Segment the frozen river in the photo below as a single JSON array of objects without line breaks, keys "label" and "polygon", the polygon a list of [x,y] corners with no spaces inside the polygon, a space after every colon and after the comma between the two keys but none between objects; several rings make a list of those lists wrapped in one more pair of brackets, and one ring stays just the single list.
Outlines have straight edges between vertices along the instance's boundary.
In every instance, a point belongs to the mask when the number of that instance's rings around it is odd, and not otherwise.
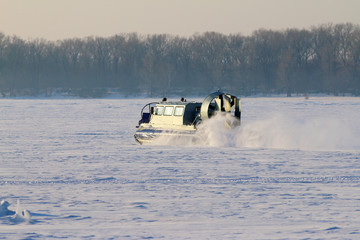
[{"label": "frozen river", "polygon": [[[121,99],[91,100],[78,99],[44,100],[0,100],[0,199],[10,203],[9,209],[19,214],[12,215],[0,214],[0,239],[49,239],[53,238],[86,239],[360,239],[360,98],[322,97],[309,99],[299,98],[243,98],[242,103],[242,127],[231,132],[220,128],[214,128],[214,122],[209,123],[203,145],[192,146],[182,142],[161,142],[156,145],[137,145],[133,137],[141,108],[149,99],[125,100]],[[32,215],[18,216],[25,209]]]}]

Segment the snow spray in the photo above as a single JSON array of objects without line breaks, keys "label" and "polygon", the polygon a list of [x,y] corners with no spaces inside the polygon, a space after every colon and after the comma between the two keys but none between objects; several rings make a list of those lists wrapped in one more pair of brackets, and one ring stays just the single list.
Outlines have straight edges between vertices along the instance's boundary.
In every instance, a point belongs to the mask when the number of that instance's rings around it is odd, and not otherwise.
[{"label": "snow spray", "polygon": [[356,122],[349,120],[348,122],[338,119],[322,117],[318,117],[303,119],[299,119],[277,113],[264,119],[248,121],[243,121],[241,126],[229,129],[227,122],[230,120],[224,115],[219,114],[212,118],[204,121],[198,128],[191,140],[180,137],[161,137],[154,143],[158,145],[170,145],[226,147],[269,148],[299,150],[360,150],[360,142],[358,137],[359,131],[354,131],[354,126],[356,129]]}]

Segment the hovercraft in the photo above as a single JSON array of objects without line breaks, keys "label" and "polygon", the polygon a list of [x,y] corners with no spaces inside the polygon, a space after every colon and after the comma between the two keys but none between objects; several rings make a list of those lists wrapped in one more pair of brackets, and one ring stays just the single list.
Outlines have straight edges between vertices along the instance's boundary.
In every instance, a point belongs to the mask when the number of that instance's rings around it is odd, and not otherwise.
[{"label": "hovercraft", "polygon": [[236,127],[240,124],[241,114],[241,107],[240,98],[237,97],[230,94],[218,91],[208,95],[202,102],[189,102],[183,98],[179,101],[167,101],[166,97],[159,102],[152,102],[145,105],[141,111],[141,118],[137,127],[137,130],[134,136],[136,141],[142,144],[149,143],[160,136],[181,137],[192,137],[197,130],[197,127],[204,121],[214,116],[219,113],[230,115],[236,119],[225,124],[230,128]]}]

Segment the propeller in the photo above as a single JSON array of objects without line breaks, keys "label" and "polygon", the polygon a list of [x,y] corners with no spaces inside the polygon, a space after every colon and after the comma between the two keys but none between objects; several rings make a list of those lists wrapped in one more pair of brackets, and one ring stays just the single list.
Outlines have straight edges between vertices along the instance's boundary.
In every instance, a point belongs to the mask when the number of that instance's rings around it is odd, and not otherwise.
[{"label": "propeller", "polygon": [[217,92],[212,93],[205,98],[201,106],[200,112],[200,116],[201,120],[204,120],[209,118],[218,112],[223,112],[231,114],[232,111],[234,113],[234,117],[240,120],[241,116],[241,112],[240,101],[237,97],[227,93],[224,93],[219,91]]}]

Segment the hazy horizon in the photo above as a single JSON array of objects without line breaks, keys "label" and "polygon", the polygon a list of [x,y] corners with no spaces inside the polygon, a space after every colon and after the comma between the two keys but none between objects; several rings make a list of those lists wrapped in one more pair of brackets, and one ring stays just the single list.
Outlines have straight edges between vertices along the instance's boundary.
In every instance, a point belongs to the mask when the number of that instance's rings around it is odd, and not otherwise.
[{"label": "hazy horizon", "polygon": [[92,36],[107,37],[122,33],[157,34],[163,33],[187,37],[197,33],[213,31],[225,34],[238,33],[249,35],[255,30],[262,28],[277,30],[283,30],[289,28],[308,28],[326,23],[347,23],[360,24],[360,15],[358,11],[360,7],[360,1],[352,0],[337,1],[333,0],[304,1],[290,0],[274,0],[270,1],[262,0],[229,0],[225,1],[215,0],[211,1],[205,0],[190,1],[186,0],[155,0],[151,1],[141,0],[132,1],[114,0],[99,1],[95,0],[57,0],[53,1],[41,0],[0,0],[0,31],[7,35],[14,35],[24,38],[42,38],[50,40],[59,40],[69,38]]}]

